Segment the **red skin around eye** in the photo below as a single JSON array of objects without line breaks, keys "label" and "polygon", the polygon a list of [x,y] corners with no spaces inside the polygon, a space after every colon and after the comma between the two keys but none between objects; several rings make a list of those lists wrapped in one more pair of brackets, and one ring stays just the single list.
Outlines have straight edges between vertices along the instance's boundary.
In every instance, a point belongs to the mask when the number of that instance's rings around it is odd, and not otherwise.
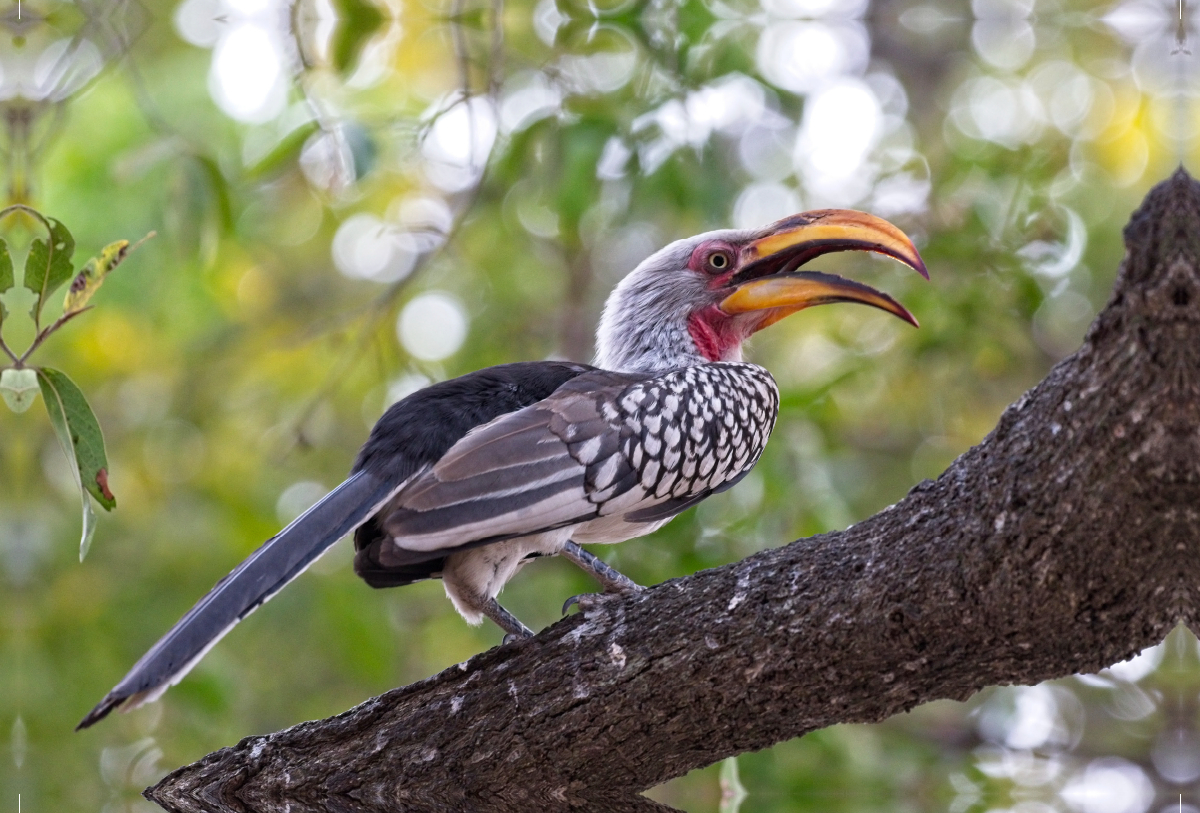
[{"label": "red skin around eye", "polygon": [[[689,259],[688,266],[691,270],[702,275],[708,282],[708,287],[712,289],[723,287],[736,270],[736,260],[738,253],[734,246],[723,240],[711,240],[700,244],[693,252]],[[714,252],[721,250],[726,251],[731,266],[722,273],[715,273],[707,264],[708,257]]]}]

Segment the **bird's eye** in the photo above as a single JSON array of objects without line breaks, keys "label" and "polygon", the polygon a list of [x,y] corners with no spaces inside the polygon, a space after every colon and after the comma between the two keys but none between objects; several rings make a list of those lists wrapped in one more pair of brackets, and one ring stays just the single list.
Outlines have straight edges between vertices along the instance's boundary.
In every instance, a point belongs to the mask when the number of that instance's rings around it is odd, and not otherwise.
[{"label": "bird's eye", "polygon": [[730,267],[731,263],[731,259],[728,253],[724,251],[717,251],[708,256],[708,264],[711,269],[719,272],[724,271]]}]

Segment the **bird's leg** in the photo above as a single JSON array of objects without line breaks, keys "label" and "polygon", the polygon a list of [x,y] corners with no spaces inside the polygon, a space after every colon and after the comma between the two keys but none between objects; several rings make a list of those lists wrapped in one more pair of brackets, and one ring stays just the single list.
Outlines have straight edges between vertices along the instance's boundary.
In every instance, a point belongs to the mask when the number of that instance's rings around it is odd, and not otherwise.
[{"label": "bird's leg", "polygon": [[[561,550],[560,554],[592,576],[602,585],[605,593],[630,594],[643,590],[644,588],[572,541],[567,541]],[[562,611],[564,616],[572,605],[578,605],[584,608],[590,594],[571,596],[564,604]]]},{"label": "bird's leg", "polygon": [[605,592],[614,593],[626,593],[637,592],[643,588],[635,582],[572,541],[567,541],[561,550],[560,554],[592,576],[603,586]]},{"label": "bird's leg", "polygon": [[494,597],[480,603],[480,610],[506,633],[501,643],[507,644],[517,640],[531,637],[535,634],[510,612],[500,605]]}]

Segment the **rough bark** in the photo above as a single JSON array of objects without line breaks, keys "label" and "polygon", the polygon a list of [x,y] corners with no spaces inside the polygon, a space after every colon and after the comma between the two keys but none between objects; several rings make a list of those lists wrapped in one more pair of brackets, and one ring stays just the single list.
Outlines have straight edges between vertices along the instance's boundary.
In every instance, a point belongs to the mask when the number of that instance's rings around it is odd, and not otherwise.
[{"label": "rough bark", "polygon": [[801,540],[730,565],[664,583],[632,598],[613,597],[518,644],[499,647],[425,681],[387,693],[337,717],[242,741],[172,773],[146,795],[170,811],[227,811],[588,810],[665,811],[638,793],[695,768],[836,723],[877,721],[931,699],[964,699],[985,685],[1038,681],[1102,668],[1161,640],[1175,624],[1194,622],[1200,565],[1200,185],[1181,170],[1150,193],[1126,230],[1127,250],[1111,300],[1092,326],[1082,348],[1008,409],[988,438],[958,459],[936,482],[924,481],[899,503],[844,531]]}]

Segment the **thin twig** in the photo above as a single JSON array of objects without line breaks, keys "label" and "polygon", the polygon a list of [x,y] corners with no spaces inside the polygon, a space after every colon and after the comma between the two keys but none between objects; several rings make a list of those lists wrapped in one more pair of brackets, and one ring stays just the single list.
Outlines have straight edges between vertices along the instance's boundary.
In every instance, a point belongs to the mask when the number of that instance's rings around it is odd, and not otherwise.
[{"label": "thin twig", "polygon": [[23,368],[25,362],[51,334],[76,317],[92,309],[91,306],[62,315],[50,325],[40,330],[33,342],[16,361],[17,368]]},{"label": "thin twig", "polygon": [[[22,363],[13,351],[12,351],[4,340],[2,336],[0,336],[0,348],[15,364],[19,369]],[[2,323],[2,318],[0,318],[0,323]]]},{"label": "thin twig", "polygon": [[504,51],[503,23],[504,9],[504,0],[493,0],[493,13],[492,48],[491,57],[488,67],[488,83],[489,95],[495,100],[499,95],[499,78],[503,71]]},{"label": "thin twig", "polygon": [[470,97],[470,73],[469,54],[466,44],[462,24],[462,17],[464,13],[465,0],[454,0],[451,13],[452,27],[452,34],[460,83],[461,93],[464,100]]}]

